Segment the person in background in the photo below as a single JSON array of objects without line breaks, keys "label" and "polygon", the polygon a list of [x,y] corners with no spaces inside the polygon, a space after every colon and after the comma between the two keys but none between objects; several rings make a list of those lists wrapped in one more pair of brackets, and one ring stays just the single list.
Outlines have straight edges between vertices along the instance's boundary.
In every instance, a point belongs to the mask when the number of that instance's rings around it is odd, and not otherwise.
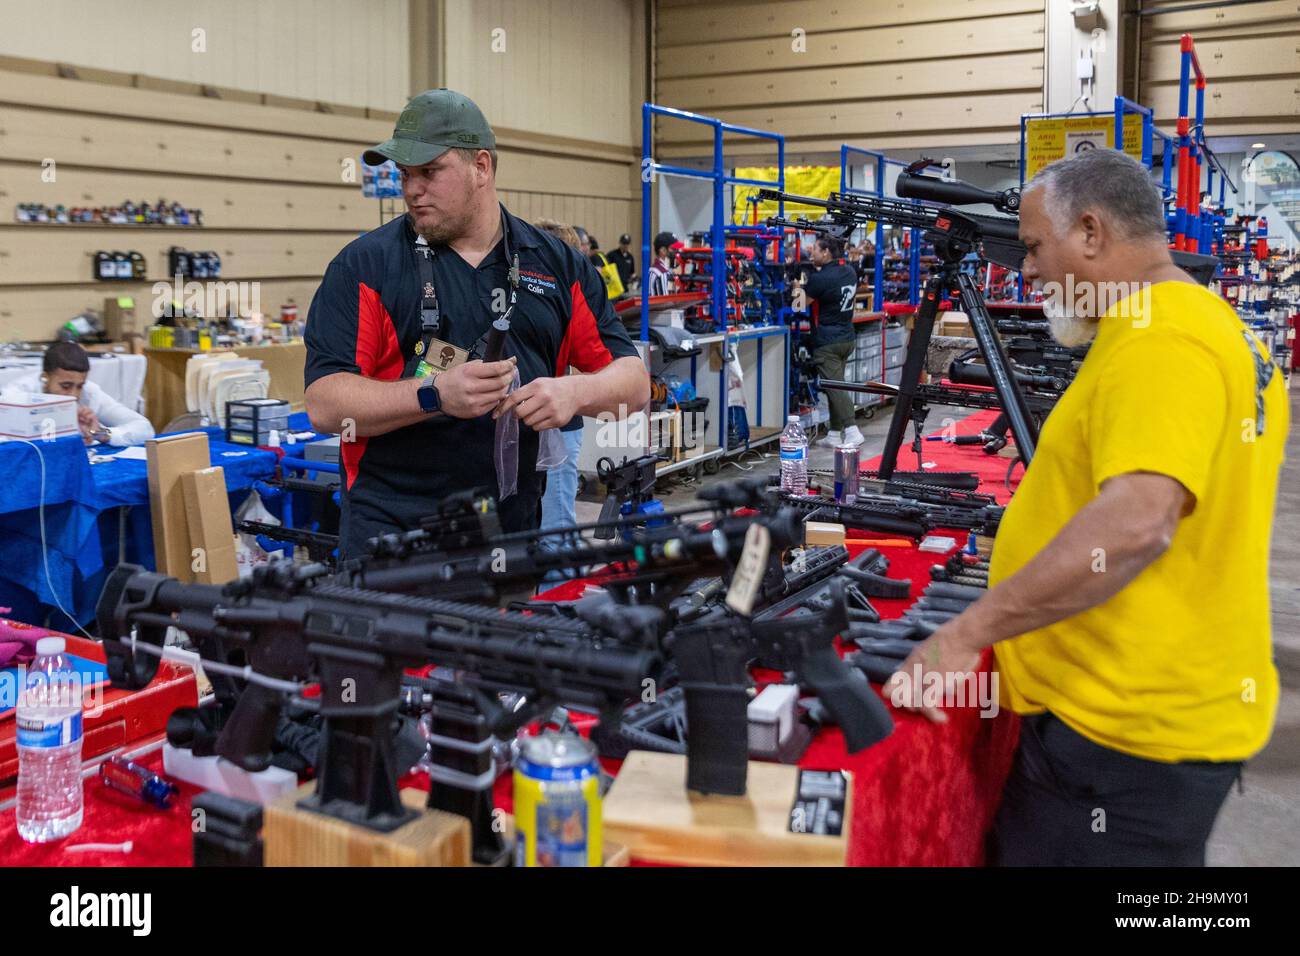
[{"label": "person in background", "polygon": [[858,279],[859,285],[867,281],[867,276],[874,266],[874,250],[868,254],[868,245],[864,240],[861,244],[849,246],[846,255],[847,262],[853,268]]},{"label": "person in background", "polygon": [[[804,273],[803,288],[813,325],[810,344],[813,358],[820,377],[830,380],[843,380],[848,359],[854,348],[853,317],[858,280],[855,270],[841,258],[836,240],[822,236],[814,243],[809,259],[815,270]],[[829,446],[862,445],[864,438],[855,423],[854,406],[849,392],[826,390],[830,411],[830,430],[817,444]]]},{"label": "person in background", "polygon": [[[578,415],[560,428],[566,452],[565,460],[547,471],[546,485],[541,504],[541,529],[546,530],[571,526],[576,523],[576,501],[578,481],[578,465],[583,439],[583,417]],[[574,228],[551,219],[540,219],[533,222],[536,228],[556,237],[574,249],[581,249],[581,242]],[[553,548],[561,543],[557,537],[547,537],[542,543],[544,547]]]},{"label": "person in background", "polygon": [[630,249],[632,237],[628,234],[622,234],[619,238],[618,248],[610,253],[608,257],[616,266],[625,289],[630,291],[632,282],[636,275],[635,260]]},{"label": "person in background", "polygon": [[672,275],[673,250],[679,241],[673,233],[665,231],[655,236],[654,245],[655,260],[648,271],[647,295],[652,296],[671,295],[674,291]]},{"label": "person in background", "polygon": [[602,268],[606,263],[605,258],[601,252],[597,239],[589,233],[587,235],[587,257],[598,270]]},{"label": "person in background", "polygon": [[100,444],[120,447],[142,444],[155,436],[155,430],[147,418],[120,403],[95,383],[87,381],[90,367],[88,355],[79,344],[61,341],[49,347],[44,356],[42,370],[11,381],[0,392],[0,400],[15,400],[41,394],[71,397],[77,400],[77,421],[85,445]]}]

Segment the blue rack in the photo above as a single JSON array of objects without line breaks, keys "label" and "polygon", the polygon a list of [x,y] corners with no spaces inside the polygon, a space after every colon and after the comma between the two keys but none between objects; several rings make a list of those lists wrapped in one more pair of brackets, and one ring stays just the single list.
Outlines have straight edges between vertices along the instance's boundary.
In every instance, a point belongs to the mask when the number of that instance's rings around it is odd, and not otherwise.
[{"label": "blue rack", "polygon": [[[910,163],[890,158],[877,151],[855,147],[844,144],[840,150],[840,192],[874,196],[878,198],[885,198],[884,184],[886,169],[891,165],[906,168]],[[879,220],[876,224],[874,247],[875,251],[873,267],[873,310],[880,311],[884,301],[884,273],[883,264],[884,226]],[[909,263],[909,280],[908,303],[912,305],[920,304],[920,266],[922,230],[913,228],[911,232]],[[849,155],[872,158],[875,162],[874,189],[864,189],[855,187],[849,184]]]},{"label": "blue rack", "polygon": [[[789,329],[781,325],[729,333],[727,327],[727,284],[725,249],[729,219],[725,207],[725,193],[727,185],[749,185],[784,190],[785,144],[783,135],[728,123],[716,118],[645,102],[642,108],[642,263],[654,262],[652,249],[653,187],[658,175],[677,176],[708,181],[712,183],[712,212],[710,232],[711,262],[710,310],[717,330],[715,335],[696,338],[697,345],[720,341],[725,347],[729,341],[757,340],[758,362],[755,384],[755,419],[751,424],[751,440],[741,446],[728,449],[728,395],[726,362],[718,373],[719,405],[716,415],[718,422],[718,448],[707,457],[734,455],[778,437],[781,429],[763,425],[762,404],[764,338],[784,335],[782,382],[785,409],[789,407],[790,375]],[[687,121],[709,127],[712,132],[712,168],[699,169],[656,162],[653,153],[653,121],[656,116]],[[777,148],[777,179],[765,180],[730,175],[725,164],[723,138],[727,132],[773,141]],[[640,340],[649,348],[649,290],[641,297]],[[764,428],[769,433],[754,437],[753,430]],[[695,379],[697,368],[692,358],[691,375]],[[781,201],[778,212],[784,216],[784,205]],[[659,469],[663,474],[674,466]]]},{"label": "blue rack", "polygon": [[[710,233],[712,260],[711,310],[716,325],[725,329],[726,315],[725,231],[727,218],[724,212],[724,192],[727,184],[737,184],[784,189],[784,136],[727,123],[715,118],[645,102],[642,111],[642,259],[643,263],[653,262],[652,235],[652,187],[658,175],[670,175],[712,181],[712,219]],[[653,157],[653,118],[657,115],[711,126],[713,137],[713,165],[710,171],[657,163]],[[734,133],[775,141],[778,153],[778,178],[774,181],[729,176],[724,166],[723,133]],[[643,295],[641,310],[641,340],[649,341],[649,298]],[[784,203],[779,206],[780,215],[784,215]]]}]

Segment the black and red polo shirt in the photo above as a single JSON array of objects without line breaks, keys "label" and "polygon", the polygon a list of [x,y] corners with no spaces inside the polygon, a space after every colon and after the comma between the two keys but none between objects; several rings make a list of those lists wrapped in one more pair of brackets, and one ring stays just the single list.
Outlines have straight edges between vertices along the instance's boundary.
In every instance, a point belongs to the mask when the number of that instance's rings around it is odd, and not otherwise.
[{"label": "black and red polo shirt", "polygon": [[[420,338],[421,287],[415,255],[415,233],[405,215],[349,243],[332,261],[313,300],[306,325],[306,385],[339,371],[387,381],[399,379]],[[379,534],[413,528],[448,493],[477,489],[496,494],[497,480],[493,459],[495,424],[489,414],[470,421],[441,416],[382,435],[341,443],[342,498],[341,553],[349,558],[365,553],[364,541]],[[608,302],[602,277],[578,251],[507,212],[512,250],[519,254],[521,279],[506,353],[517,355],[521,383],[565,374],[570,366],[587,373],[598,371],[616,358],[638,354],[630,338]],[[508,265],[501,242],[475,269],[447,246],[434,246],[433,274],[441,312],[440,340],[471,351],[508,299]],[[518,492],[499,505],[503,530],[514,531],[537,527],[542,480],[536,473],[537,433],[521,424]]]}]

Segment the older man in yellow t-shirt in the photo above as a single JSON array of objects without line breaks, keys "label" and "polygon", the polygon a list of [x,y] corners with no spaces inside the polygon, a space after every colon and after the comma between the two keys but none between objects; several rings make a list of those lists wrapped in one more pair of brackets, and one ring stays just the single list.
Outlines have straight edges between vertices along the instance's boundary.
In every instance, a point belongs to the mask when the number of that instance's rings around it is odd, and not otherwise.
[{"label": "older man in yellow t-shirt", "polygon": [[1206,839],[1242,764],[1268,742],[1278,701],[1278,679],[1271,654],[1268,583],[1270,533],[1289,414],[1281,373],[1230,307],[1175,266],[1166,247],[1161,197],[1144,167],[1120,152],[1108,149],[1053,163],[1024,190],[1019,231],[1028,251],[1023,276],[1045,292],[1054,334],[1068,345],[1093,340],[1077,376],[1045,422],[1035,456],[1003,517],[991,558],[989,593],[921,645],[893,680],[902,700],[920,703],[918,678],[966,673],[977,666],[981,649],[994,646],[1003,703],[1022,715],[1020,744],[995,825],[995,857],[1008,865],[1203,865]]}]

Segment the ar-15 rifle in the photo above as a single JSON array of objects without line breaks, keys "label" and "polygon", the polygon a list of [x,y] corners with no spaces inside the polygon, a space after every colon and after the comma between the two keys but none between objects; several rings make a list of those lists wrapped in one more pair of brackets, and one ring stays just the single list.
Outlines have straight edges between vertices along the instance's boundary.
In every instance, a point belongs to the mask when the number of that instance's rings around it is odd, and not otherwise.
[{"label": "ar-15 rifle", "polygon": [[[822,520],[873,531],[902,534],[919,539],[939,528],[973,530],[981,534],[994,535],[1005,509],[984,496],[953,492],[965,496],[960,504],[954,497],[946,503],[885,495],[860,495],[853,504],[840,504],[831,497],[782,493],[783,503],[801,513],[805,520]],[[915,493],[933,496],[934,489],[918,489]]]},{"label": "ar-15 rifle", "polygon": [[597,630],[580,621],[561,621],[455,602],[363,591],[327,583],[324,568],[278,562],[256,569],[252,577],[222,586],[185,583],[129,565],[120,565],[110,576],[96,611],[112,684],[138,690],[155,676],[168,626],[180,628],[194,641],[216,690],[217,705],[202,712],[216,738],[210,750],[252,773],[268,767],[276,720],[286,699],[309,682],[320,682],[319,711],[323,718],[316,793],[300,805],[381,831],[392,830],[412,817],[398,799],[397,779],[407,768],[395,766],[392,732],[399,705],[403,669],[434,663],[466,672],[465,680],[475,687],[523,692],[531,705],[509,714],[483,699],[495,733],[509,734],[547,706],[566,701],[613,714],[659,676],[663,660],[656,647],[662,611],[649,607],[622,608],[618,633]]},{"label": "ar-15 rifle", "polygon": [[[852,754],[888,736],[894,724],[882,701],[867,685],[855,679],[834,648],[834,637],[849,628],[841,582],[834,583],[840,592],[825,611],[783,617],[747,618],[727,608],[718,608],[692,622],[672,629],[665,644],[669,654],[677,661],[685,694],[688,735],[687,787],[698,792],[739,795],[745,792],[748,751],[748,703],[749,665],[756,659],[788,661],[801,684],[809,685],[843,728],[847,750]],[[719,732],[700,734],[701,727],[717,727]]]},{"label": "ar-15 rifle", "polygon": [[621,514],[628,516],[640,513],[662,514],[662,505],[654,498],[653,491],[657,476],[657,465],[666,458],[653,453],[630,461],[625,458],[621,464],[615,465],[612,459],[603,456],[597,463],[597,477],[606,487],[606,497],[597,522],[603,525],[595,531],[593,536],[600,539],[610,539],[616,534],[612,524]]},{"label": "ar-15 rifle", "polygon": [[[740,481],[704,490],[698,505],[671,512],[629,515],[610,522],[598,522],[566,528],[501,534],[493,500],[485,494],[462,494],[445,498],[434,515],[424,519],[420,530],[383,536],[372,542],[373,554],[348,563],[335,578],[338,583],[375,590],[470,600],[494,599],[501,590],[538,583],[549,570],[579,570],[599,565],[628,565],[628,570],[607,583],[638,601],[650,600],[665,607],[693,577],[726,572],[739,557],[748,528],[756,520],[770,527],[783,549],[800,539],[796,519],[780,514],[765,479]],[[765,508],[758,517],[732,515],[735,508]],[[585,540],[582,533],[608,531],[613,536],[606,540]],[[561,538],[561,544],[548,547],[547,538]]]},{"label": "ar-15 rifle", "polygon": [[[432,663],[466,672],[473,687],[521,692],[532,706],[508,713],[495,708],[493,732],[510,733],[544,706],[559,702],[595,708],[607,718],[661,676],[664,653],[676,660],[685,691],[698,714],[688,758],[688,785],[711,792],[744,793],[745,754],[724,738],[735,732],[733,705],[749,684],[746,662],[779,650],[825,700],[861,747],[882,724],[875,702],[845,692],[846,671],[833,650],[832,639],[847,623],[842,600],[820,616],[788,622],[758,622],[717,607],[693,624],[666,629],[664,609],[648,605],[615,605],[607,593],[572,620],[506,611],[459,602],[368,591],[330,581],[325,568],[278,563],[257,569],[251,578],[224,586],[189,585],[124,564],[110,576],[97,611],[114,685],[141,688],[153,678],[168,626],[185,631],[197,645],[217,691],[212,750],[249,771],[267,767],[275,721],[287,693],[297,693],[305,681],[320,681],[323,724],[317,794],[302,805],[378,829],[391,829],[408,819],[398,797],[390,726],[399,706],[402,669]],[[770,527],[751,517],[772,542],[763,566],[747,567],[747,574],[781,577],[781,553],[794,539],[798,521],[788,512]],[[739,556],[742,567],[755,562],[747,551]]]}]

